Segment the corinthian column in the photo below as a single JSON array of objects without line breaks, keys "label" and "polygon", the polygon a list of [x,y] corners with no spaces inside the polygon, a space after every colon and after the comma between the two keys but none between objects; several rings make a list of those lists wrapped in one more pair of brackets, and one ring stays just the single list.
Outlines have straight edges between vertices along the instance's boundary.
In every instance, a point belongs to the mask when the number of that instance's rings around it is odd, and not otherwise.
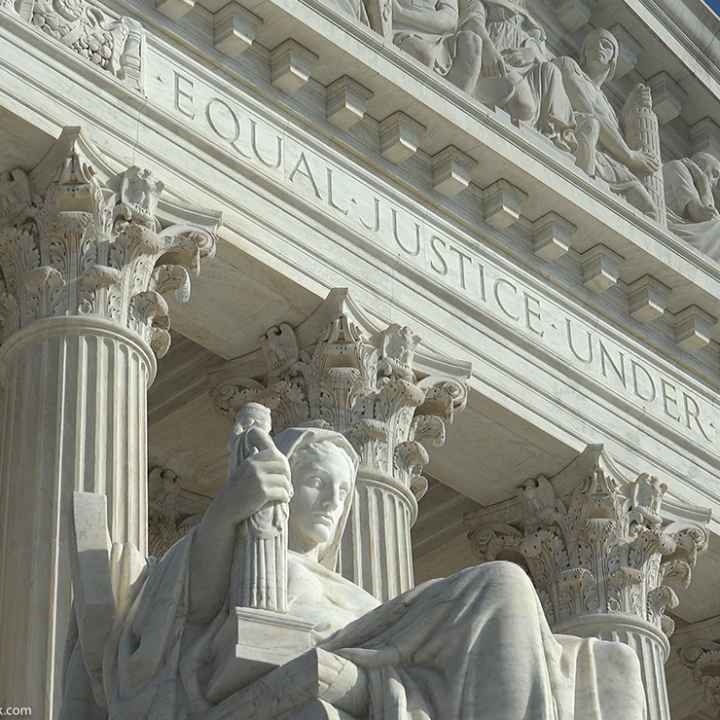
[{"label": "corinthian column", "polygon": [[483,560],[510,559],[522,563],[532,578],[553,632],[624,642],[634,648],[640,660],[646,695],[649,720],[670,720],[664,664],[670,652],[669,639],[675,624],[664,612],[679,605],[675,589],[688,587],[698,552],[706,547],[709,536],[703,526],[710,516],[699,509],[662,507],[666,487],[653,477],[642,474],[632,482],[623,477],[599,445],[589,446],[573,463],[551,479],[541,476],[527,483],[516,498],[468,515],[469,538]]},{"label": "corinthian column", "polygon": [[147,389],[156,372],[156,359],[170,346],[168,307],[163,294],[173,291],[181,302],[189,298],[189,270],[197,271],[201,257],[213,252],[214,235],[197,227],[175,226],[163,230],[154,213],[163,185],[135,166],[111,179],[117,191],[101,185],[90,163],[93,150],[78,130],[66,130],[40,165],[28,174],[18,168],[0,179],[0,423],[0,639],[0,704],[32,706],[33,717],[55,718],[62,691],[61,672],[71,614],[71,503],[74,490],[106,495],[111,542],[132,543],[144,554],[147,543]]},{"label": "corinthian column", "polygon": [[381,330],[372,325],[344,291],[336,290],[308,320],[295,330],[286,324],[271,328],[261,340],[261,350],[266,373],[261,379],[237,381],[230,378],[244,375],[242,362],[219,374],[213,394],[218,407],[232,418],[250,400],[271,407],[273,432],[295,425],[320,425],[345,434],[361,457],[353,506],[343,542],[339,572],[383,601],[414,586],[410,531],[418,512],[417,501],[428,485],[421,472],[430,459],[426,445],[443,445],[447,425],[466,402],[468,366],[423,355],[417,350],[421,339],[408,328],[393,324]]}]

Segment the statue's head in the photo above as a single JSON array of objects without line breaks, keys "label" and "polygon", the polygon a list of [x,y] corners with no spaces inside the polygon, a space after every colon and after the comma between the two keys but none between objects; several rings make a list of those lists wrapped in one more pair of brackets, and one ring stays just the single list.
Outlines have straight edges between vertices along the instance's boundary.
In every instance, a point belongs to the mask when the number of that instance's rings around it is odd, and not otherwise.
[{"label": "statue's head", "polygon": [[352,502],[359,457],[347,439],[340,433],[318,428],[290,428],[274,436],[275,445],[289,458],[294,494],[290,504],[289,527],[289,545],[291,550],[306,553],[317,548],[319,562],[334,571],[340,543]]},{"label": "statue's head", "polygon": [[599,28],[592,30],[585,38],[580,53],[580,65],[586,70],[591,66],[608,67],[607,82],[614,77],[619,53],[619,43],[613,34],[606,29]]},{"label": "statue's head", "polygon": [[694,154],[692,159],[700,168],[708,178],[708,179],[713,190],[717,187],[720,180],[720,160],[708,153],[704,152]]}]

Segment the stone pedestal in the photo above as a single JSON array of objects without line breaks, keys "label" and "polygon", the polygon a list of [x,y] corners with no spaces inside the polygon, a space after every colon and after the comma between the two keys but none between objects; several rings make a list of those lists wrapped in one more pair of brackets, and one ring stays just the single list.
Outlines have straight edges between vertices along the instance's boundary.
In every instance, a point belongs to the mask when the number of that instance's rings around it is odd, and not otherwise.
[{"label": "stone pedestal", "polygon": [[214,242],[206,232],[163,230],[153,214],[161,187],[148,172],[132,168],[117,177],[118,194],[100,185],[84,151],[85,143],[78,131],[65,132],[47,158],[29,176],[16,169],[2,199],[0,222],[0,381],[3,387],[0,422],[3,431],[0,449],[0,633],[3,649],[0,671],[0,697],[3,703],[32,706],[34,717],[54,718],[59,708],[66,637],[71,623],[72,494],[74,490],[106,495],[111,542],[132,543],[144,554],[147,546],[147,388],[156,373],[156,360],[169,346],[167,305],[161,294],[173,289],[186,297],[189,271]]},{"label": "stone pedestal", "polygon": [[666,486],[646,474],[631,482],[621,474],[599,444],[588,448],[569,466],[552,478],[540,476],[526,483],[517,497],[466,516],[470,540],[483,560],[506,559],[521,563],[532,579],[553,632],[619,641],[634,648],[640,661],[645,688],[649,720],[670,720],[664,664],[669,656],[669,637],[675,626],[665,612],[679,604],[674,588],[688,588],[698,552],[707,546],[708,534],[704,527],[710,515],[698,508],[662,506]]},{"label": "stone pedestal", "polygon": [[[408,328],[393,324],[381,330],[370,323],[345,290],[333,290],[323,305],[296,330],[285,324],[271,328],[262,339],[258,357],[247,357],[251,371],[236,363],[230,372],[221,371],[214,379],[213,395],[218,408],[232,418],[246,404],[255,400],[271,408],[273,432],[297,425],[318,425],[343,433],[361,457],[354,500],[341,551],[339,572],[383,601],[413,587],[413,572],[410,530],[417,516],[417,501],[428,485],[421,472],[430,459],[425,445],[443,445],[447,425],[466,404],[468,365],[423,354],[417,350],[421,339]],[[232,379],[256,376],[260,355],[267,372],[263,379]]]}]

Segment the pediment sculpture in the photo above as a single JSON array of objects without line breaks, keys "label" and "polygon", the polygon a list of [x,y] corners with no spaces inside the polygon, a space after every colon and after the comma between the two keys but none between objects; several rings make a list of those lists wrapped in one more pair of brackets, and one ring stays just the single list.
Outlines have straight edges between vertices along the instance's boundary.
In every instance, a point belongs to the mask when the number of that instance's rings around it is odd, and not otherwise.
[{"label": "pediment sculpture", "polygon": [[518,565],[497,561],[466,569],[449,578],[427,582],[383,604],[335,572],[337,549],[351,508],[358,456],[344,435],[318,427],[292,427],[271,436],[269,410],[251,403],[241,409],[230,439],[229,478],[200,523],[158,560],[141,558],[132,546],[108,545],[103,496],[77,492],[74,499],[76,553],[74,563],[76,641],[68,659],[62,720],[262,719],[503,720],[641,720],[646,710],[639,663],[633,650],[619,643],[552,634],[530,580]]},{"label": "pediment sculpture", "polygon": [[720,160],[708,152],[702,152],[689,157],[670,161],[664,164],[663,171],[669,229],[697,250],[716,260],[720,260],[720,215],[717,202],[717,194],[720,183]]}]

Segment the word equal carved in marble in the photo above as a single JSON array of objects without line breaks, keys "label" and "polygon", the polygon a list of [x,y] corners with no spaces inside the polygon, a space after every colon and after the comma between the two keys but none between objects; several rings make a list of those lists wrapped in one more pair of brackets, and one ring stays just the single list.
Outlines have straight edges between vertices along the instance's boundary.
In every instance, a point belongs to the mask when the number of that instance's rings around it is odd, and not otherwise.
[{"label": "word equal carved in marble", "polygon": [[[322,428],[288,427],[271,438],[259,422],[236,427],[231,447],[242,448],[227,480],[200,523],[157,563],[145,565],[134,547],[108,546],[104,496],[77,492],[74,497],[76,588],[96,588],[89,603],[81,593],[75,605],[79,634],[67,678],[62,720],[179,718],[200,711],[207,720],[276,720],[293,717],[411,720],[418,712],[431,720],[517,720],[530,704],[540,716],[569,720],[612,719],[639,720],[646,717],[638,657],[622,644],[552,635],[528,577],[509,562],[467,569],[451,577],[422,585],[384,604],[334,571],[341,535],[352,508],[358,455],[343,434]],[[256,576],[250,599],[281,580],[288,602],[287,609],[233,606],[231,577],[239,556],[246,559],[248,537],[237,529],[259,514],[278,511],[288,530],[273,536],[274,563]],[[625,679],[621,687],[606,678],[611,667]]]}]

